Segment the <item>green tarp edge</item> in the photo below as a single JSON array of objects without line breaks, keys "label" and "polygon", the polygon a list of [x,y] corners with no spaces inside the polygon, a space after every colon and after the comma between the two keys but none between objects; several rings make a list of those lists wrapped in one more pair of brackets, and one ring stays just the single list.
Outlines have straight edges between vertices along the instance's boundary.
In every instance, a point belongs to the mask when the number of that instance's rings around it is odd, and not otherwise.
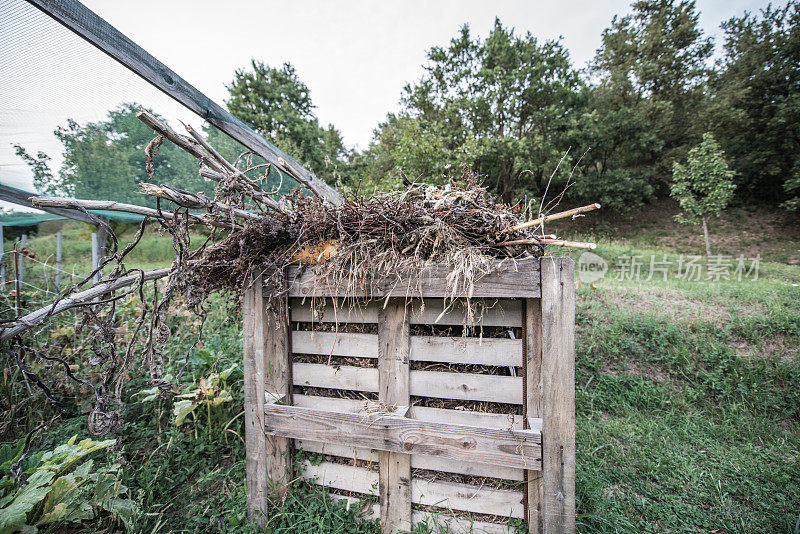
[{"label": "green tarp edge", "polygon": [[[28,214],[15,213],[5,216],[0,216],[0,224],[8,227],[21,226],[34,226],[44,222],[60,220],[73,220],[63,216],[48,214],[40,214],[34,213]],[[143,215],[131,214],[121,212],[102,210],[87,210],[92,214],[105,217],[110,220],[123,223],[136,223],[144,219]]]}]

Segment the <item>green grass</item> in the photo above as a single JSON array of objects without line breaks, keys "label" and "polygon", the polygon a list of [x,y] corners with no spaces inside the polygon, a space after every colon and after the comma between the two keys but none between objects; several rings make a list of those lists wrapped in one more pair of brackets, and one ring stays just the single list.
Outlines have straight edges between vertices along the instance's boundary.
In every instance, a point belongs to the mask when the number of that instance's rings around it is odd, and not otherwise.
[{"label": "green grass", "polygon": [[[658,532],[663,531],[792,532],[800,513],[800,355],[800,289],[784,282],[762,280],[718,285],[622,284],[611,281],[598,284],[599,289],[582,288],[579,292],[576,321],[577,441],[577,474],[579,521],[584,532]],[[667,290],[684,305],[698,308],[678,310],[683,316],[655,302],[634,306],[653,290]]]},{"label": "green grass", "polygon": [[[674,268],[667,281],[616,280],[612,271],[592,286],[585,283],[578,289],[576,307],[577,517],[580,532],[771,532],[798,534],[800,517],[800,267],[783,262],[777,252],[762,263],[758,280],[712,282],[676,280]],[[256,526],[246,519],[243,443],[241,373],[239,368],[229,380],[234,400],[213,413],[210,422],[203,413],[179,429],[170,423],[171,402],[146,403],[128,398],[125,413],[126,427],[120,438],[119,457],[124,459],[123,479],[142,509],[137,528],[143,532],[257,532]],[[377,532],[376,524],[358,520],[354,511],[336,504],[321,490],[297,481],[284,504],[275,502],[269,525],[273,532]],[[215,302],[207,325],[204,350],[191,353],[184,384],[241,359],[240,317],[228,308]],[[603,238],[596,252],[612,265],[624,255],[666,255],[671,261],[688,252],[658,241],[658,227],[648,227],[625,242]],[[36,446],[46,447],[85,431],[85,404],[76,403]],[[176,320],[167,352],[173,374],[180,367],[187,348],[193,341],[188,320]],[[141,248],[140,265],[163,266],[170,259],[169,239],[151,235]],[[0,398],[14,397],[21,422],[10,438],[18,439],[26,421],[34,425],[40,418],[22,386],[0,393]],[[44,235],[31,240],[32,250],[46,251],[51,238]],[[131,393],[147,386],[141,372],[132,374]],[[84,252],[77,234],[70,253],[79,259]]]}]

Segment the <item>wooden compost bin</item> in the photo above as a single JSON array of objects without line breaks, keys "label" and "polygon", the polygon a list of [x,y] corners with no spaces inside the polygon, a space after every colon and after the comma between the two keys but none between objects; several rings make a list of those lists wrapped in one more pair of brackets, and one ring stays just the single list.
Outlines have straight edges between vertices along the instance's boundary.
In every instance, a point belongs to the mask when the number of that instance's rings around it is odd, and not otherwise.
[{"label": "wooden compost bin", "polygon": [[[483,301],[485,309],[476,320],[479,327],[463,334],[464,310],[457,305],[443,314],[447,268],[429,268],[408,300],[406,285],[386,282],[386,290],[374,289],[371,302],[357,308],[333,308],[331,298],[342,298],[307,270],[300,275],[290,271],[288,297],[276,298],[257,276],[244,292],[244,361],[247,489],[250,516],[268,517],[267,492],[281,493],[292,480],[292,449],[321,454],[322,461],[307,462],[301,476],[330,488],[335,495],[355,503],[359,495],[370,496],[376,504],[364,512],[380,517],[384,533],[401,532],[434,514],[454,532],[506,532],[524,520],[531,533],[573,532],[575,520],[574,371],[574,265],[570,258],[548,257],[518,261],[476,282],[472,298]],[[323,315],[313,317],[309,297],[328,297]],[[384,403],[397,409],[366,413],[365,399]]]}]

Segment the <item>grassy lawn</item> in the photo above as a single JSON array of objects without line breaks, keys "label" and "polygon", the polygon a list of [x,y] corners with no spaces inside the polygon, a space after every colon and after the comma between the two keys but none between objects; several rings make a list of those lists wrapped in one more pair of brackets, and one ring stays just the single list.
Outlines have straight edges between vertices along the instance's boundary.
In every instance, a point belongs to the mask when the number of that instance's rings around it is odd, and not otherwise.
[{"label": "grassy lawn", "polygon": [[576,314],[577,446],[579,521],[586,532],[659,532],[663,531],[794,532],[800,511],[800,290],[791,280],[800,276],[800,269],[794,268],[781,276],[738,282],[641,282],[606,280],[579,289]]},{"label": "grassy lawn", "polygon": [[[584,232],[584,238],[598,238],[598,253],[610,266],[605,278],[579,286],[576,311],[577,479],[578,519],[580,532],[676,532],[733,533],[774,532],[798,534],[800,515],[800,266],[794,264],[798,244],[790,230],[772,236],[761,257],[758,280],[687,281],[678,278],[677,263],[681,254],[699,254],[702,246],[643,225],[641,232],[626,239],[610,239],[602,231]],[[138,521],[141,532],[253,532],[256,528],[245,518],[244,449],[241,439],[241,369],[228,379],[234,400],[207,419],[201,415],[180,429],[170,424],[171,402],[144,403],[132,397],[126,407],[127,426],[120,441],[124,481],[140,506]],[[375,524],[358,521],[355,512],[334,504],[321,490],[297,483],[285,504],[277,503],[270,525],[274,532],[376,532]],[[213,305],[201,350],[192,353],[184,382],[190,383],[216,368],[239,362],[241,351],[240,318],[226,306]],[[166,265],[171,254],[169,239],[150,234],[132,264],[149,268]],[[51,446],[85,430],[86,415],[76,408],[53,427],[39,447]],[[178,368],[192,339],[189,319],[177,324],[167,354]],[[618,280],[616,267],[629,256],[641,256],[645,264],[641,280]],[[714,252],[753,257],[750,241],[719,238]],[[646,277],[649,257],[673,262],[667,280]],[[755,224],[749,215],[737,223],[734,216],[724,224],[726,235],[740,235]],[[46,257],[52,235],[31,238],[31,249]],[[76,259],[87,255],[77,229],[71,251]],[[131,393],[147,385],[141,373],[132,374]],[[680,227],[685,236],[697,230]]]}]

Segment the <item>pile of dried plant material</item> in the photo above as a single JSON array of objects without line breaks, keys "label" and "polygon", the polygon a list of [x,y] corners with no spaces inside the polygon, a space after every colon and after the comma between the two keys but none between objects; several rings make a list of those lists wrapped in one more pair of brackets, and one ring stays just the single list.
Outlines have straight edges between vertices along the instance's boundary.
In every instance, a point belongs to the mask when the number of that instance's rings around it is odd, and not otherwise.
[{"label": "pile of dried plant material", "polygon": [[[414,280],[427,265],[442,264],[449,266],[448,294],[469,294],[475,280],[516,260],[543,255],[548,244],[593,249],[593,244],[568,242],[544,233],[545,221],[574,216],[601,207],[594,204],[551,215],[531,214],[496,201],[466,167],[445,186],[415,184],[403,176],[404,190],[366,197],[352,196],[331,201],[320,196],[303,196],[298,189],[283,197],[262,187],[262,180],[252,178],[254,169],[262,168],[264,180],[272,169],[296,179],[318,193],[311,179],[291,172],[281,157],[267,164],[240,168],[244,157],[232,163],[224,159],[197,131],[186,125],[188,135],[179,134],[150,113],[141,112],[138,117],[158,134],[145,149],[149,171],[163,141],[168,140],[198,159],[200,175],[218,182],[214,198],[161,185],[142,184],[142,192],[160,200],[157,209],[100,201],[35,197],[35,205],[79,209],[112,209],[142,214],[157,220],[172,236],[177,258],[170,272],[169,295],[178,290],[193,293],[192,303],[201,303],[207,293],[220,289],[241,290],[250,275],[263,272],[276,293],[286,286],[285,273],[288,265],[315,266],[318,276],[341,294],[369,296],[379,279],[385,287],[387,279],[407,284],[409,297],[414,297]],[[192,224],[204,224],[214,229],[211,238],[198,248],[190,247],[189,229]]]},{"label": "pile of dried plant material", "polygon": [[[164,185],[142,184],[142,192],[156,199],[156,209],[111,201],[51,197],[32,197],[33,206],[77,209],[111,234],[112,249],[88,277],[62,292],[51,304],[18,318],[0,322],[0,340],[22,345],[20,333],[48,322],[55,314],[77,308],[85,309],[102,327],[113,328],[115,302],[135,292],[145,302],[144,284],[168,276],[162,288],[153,283],[153,296],[143,307],[123,359],[115,359],[110,365],[97,400],[97,412],[116,423],[96,428],[97,434],[119,426],[122,381],[134,351],[142,354],[152,382],[168,397],[171,386],[163,377],[161,348],[169,335],[166,321],[171,300],[182,294],[188,306],[200,316],[200,336],[206,296],[219,289],[239,291],[261,272],[276,296],[287,288],[286,272],[314,268],[316,276],[338,293],[369,298],[379,281],[384,290],[388,281],[405,284],[407,297],[417,296],[415,281],[421,285],[423,269],[436,263],[448,266],[448,295],[470,295],[473,283],[494,270],[512,268],[515,261],[542,256],[549,245],[594,249],[594,244],[568,242],[544,233],[546,221],[577,216],[600,207],[597,203],[554,214],[533,213],[495,201],[475,176],[465,169],[443,186],[423,185],[404,179],[403,190],[366,197],[356,195],[345,198],[297,165],[286,162],[280,153],[267,154],[265,164],[253,164],[247,155],[230,163],[195,130],[186,125],[187,135],[180,134],[147,111],[137,116],[158,134],[145,148],[148,173],[155,182],[153,161],[164,141],[172,142],[198,160],[200,176],[218,182],[213,198]],[[126,256],[137,245],[147,223],[153,222],[172,237],[175,259],[170,268],[147,272],[126,266]],[[120,251],[108,222],[88,210],[124,211],[146,216],[133,242]],[[299,189],[286,196],[265,188],[266,178],[276,173],[305,185],[315,196],[304,196]],[[196,224],[211,228],[211,234],[199,247],[191,242]],[[465,326],[471,326],[474,311],[467,298]],[[133,351],[139,331],[143,333],[142,349]],[[105,268],[105,276],[97,283],[92,279]],[[97,347],[98,356],[112,349]]]},{"label": "pile of dried plant material", "polygon": [[542,255],[543,244],[508,246],[501,244],[516,237],[530,237],[511,228],[522,221],[509,206],[496,203],[473,176],[466,175],[466,187],[459,187],[453,184],[442,187],[411,184],[406,190],[369,197],[349,197],[336,206],[314,197],[292,198],[292,213],[287,216],[267,216],[244,223],[244,227],[210,249],[193,265],[194,279],[193,284],[211,289],[221,283],[230,288],[240,288],[249,272],[279,273],[290,264],[313,265],[327,284],[345,294],[368,294],[379,280],[408,278],[429,264],[440,263],[452,266],[454,290],[460,291],[472,280],[495,269],[497,258],[518,258]]},{"label": "pile of dried plant material", "polygon": [[[544,233],[545,221],[573,216],[601,207],[597,203],[552,215],[532,214],[496,201],[466,167],[445,186],[416,184],[403,177],[404,190],[364,197],[356,195],[333,202],[318,196],[302,196],[299,190],[284,196],[262,188],[262,181],[252,178],[254,169],[262,167],[264,179],[272,168],[314,188],[301,176],[289,172],[279,156],[276,163],[240,168],[242,159],[232,163],[224,159],[198,132],[187,125],[188,135],[179,134],[150,113],[142,112],[138,116],[159,135],[145,149],[149,170],[160,146],[167,139],[199,160],[201,175],[218,182],[214,198],[161,185],[142,184],[142,192],[159,199],[158,209],[120,204],[115,202],[35,197],[35,205],[79,209],[112,209],[142,214],[154,218],[172,235],[177,258],[170,273],[170,289],[191,292],[191,302],[199,304],[209,292],[220,289],[240,290],[252,274],[266,272],[267,282],[277,293],[287,285],[284,276],[288,265],[315,266],[318,276],[341,294],[369,296],[377,281],[396,280],[407,285],[407,296],[414,297],[414,281],[425,267],[435,263],[449,266],[448,294],[470,294],[473,283],[483,276],[518,259],[542,256],[547,245],[593,248],[593,244],[568,242]],[[192,224],[202,224],[213,228],[212,238],[198,248],[189,247],[189,229]],[[166,210],[162,204],[174,206]]]}]

